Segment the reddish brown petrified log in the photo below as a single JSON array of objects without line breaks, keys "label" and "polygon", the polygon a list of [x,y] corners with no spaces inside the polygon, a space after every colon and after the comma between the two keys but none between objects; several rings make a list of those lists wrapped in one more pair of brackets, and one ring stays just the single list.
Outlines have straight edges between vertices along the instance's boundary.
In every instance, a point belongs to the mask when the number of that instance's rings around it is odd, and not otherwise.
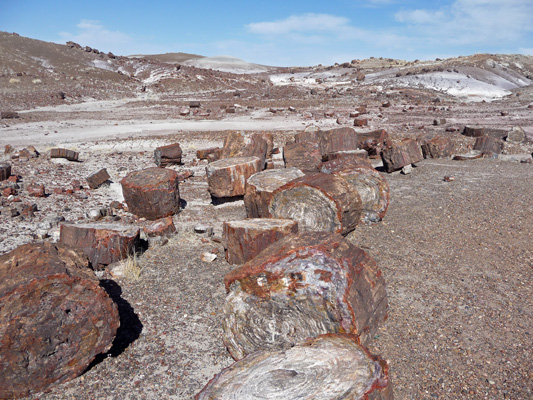
[{"label": "reddish brown petrified log", "polygon": [[46,195],[44,184],[40,184],[30,183],[32,184],[28,185],[26,189],[30,197],[45,197]]},{"label": "reddish brown petrified log", "polygon": [[175,143],[169,145],[158,147],[154,150],[154,158],[155,162],[158,167],[165,167],[169,165],[181,164],[182,154],[182,150],[179,143]]},{"label": "reddish brown petrified log", "polygon": [[320,141],[319,128],[312,126],[311,126],[302,131],[295,134],[294,139],[295,143],[302,143],[313,142],[319,144]]},{"label": "reddish brown petrified log", "polygon": [[507,131],[506,129],[486,127],[474,126],[465,126],[462,134],[466,136],[473,137],[489,136],[498,139],[504,139],[507,135]]},{"label": "reddish brown petrified log", "polygon": [[197,150],[196,157],[201,160],[210,158],[210,155],[213,155],[211,161],[215,161],[221,158],[222,150],[222,148],[218,147],[214,147],[210,148]]},{"label": "reddish brown petrified log", "polygon": [[194,399],[199,400],[216,399],[220,400],[241,399],[253,400],[268,399],[361,400],[393,400],[392,384],[389,378],[389,371],[387,363],[379,357],[372,356],[366,348],[357,343],[353,336],[344,334],[326,334],[306,341],[286,350],[270,351],[266,350],[253,353],[223,370],[213,378]]},{"label": "reddish brown petrified log", "polygon": [[225,283],[228,294],[224,311],[223,340],[234,358],[239,359],[257,350],[287,348],[308,338],[327,333],[350,333],[359,336],[362,344],[367,345],[377,331],[378,324],[386,318],[388,308],[385,281],[373,258],[338,234],[323,232],[309,232],[288,236],[274,243],[246,264],[225,275]]},{"label": "reddish brown petrified log", "polygon": [[357,134],[353,128],[347,127],[343,127],[319,132],[320,140],[320,148],[323,160],[328,154],[340,151],[357,150],[358,148],[358,141]]},{"label": "reddish brown petrified log", "polygon": [[162,218],[155,221],[151,221],[143,225],[143,230],[147,237],[157,237],[161,236],[164,237],[168,237],[173,236],[176,232],[176,228],[173,221],[172,217],[168,217]]},{"label": "reddish brown petrified log", "polygon": [[246,140],[244,133],[240,132],[234,132],[229,132],[225,138],[222,150],[221,159],[237,157],[241,155],[240,153],[245,146],[247,145]]},{"label": "reddish brown petrified log", "polygon": [[269,213],[268,208],[272,194],[275,190],[296,178],[304,176],[303,172],[296,168],[287,168],[283,169],[273,169],[260,172],[253,175],[247,180],[245,189],[244,202],[248,218],[265,218],[269,217]]},{"label": "reddish brown petrified log", "polygon": [[130,212],[138,216],[153,220],[172,215],[180,211],[179,182],[178,173],[173,170],[155,167],[129,173],[126,177],[121,180],[122,189],[124,198]]},{"label": "reddish brown petrified log", "polygon": [[361,149],[367,150],[369,157],[374,158],[379,158],[383,149],[388,146],[389,140],[389,135],[384,129],[367,132],[358,132],[358,147]]},{"label": "reddish brown petrified log", "polygon": [[500,139],[485,135],[483,136],[477,137],[472,150],[477,150],[481,151],[484,157],[492,157],[496,155],[501,153],[504,145],[502,140]]},{"label": "reddish brown petrified log", "polygon": [[319,142],[309,141],[307,142],[301,142],[289,143],[284,146],[283,155],[285,161],[286,167],[290,168],[292,167],[297,168],[305,172],[318,172],[318,167],[322,160],[322,154],[321,154]]},{"label": "reddish brown petrified log", "polygon": [[7,163],[1,163],[0,166],[0,181],[8,179],[11,175],[11,165]]},{"label": "reddish brown petrified log", "polygon": [[225,254],[227,262],[231,264],[242,264],[250,260],[271,244],[290,234],[298,233],[298,225],[296,221],[284,219],[262,218],[253,218],[239,221],[226,221],[223,225],[223,235],[226,245],[226,249]]},{"label": "reddish brown petrified log", "polygon": [[112,345],[119,323],[119,317],[116,305],[100,287],[98,280],[88,268],[88,260],[75,250],[51,243],[23,245],[0,257],[0,398],[11,398],[27,396],[78,376],[87,368],[96,355],[107,351]]},{"label": "reddish brown petrified log", "polygon": [[110,177],[106,169],[104,168],[103,168],[99,170],[92,173],[88,176],[87,176],[86,180],[88,184],[91,189],[95,189],[97,188],[108,180],[110,179]]},{"label": "reddish brown petrified log", "polygon": [[368,119],[366,118],[358,118],[354,119],[354,126],[359,127],[369,126],[368,125]]},{"label": "reddish brown petrified log", "polygon": [[452,140],[449,136],[437,136],[420,142],[424,158],[446,158],[451,156],[454,152],[454,144]]},{"label": "reddish brown petrified log", "polygon": [[137,227],[116,223],[90,223],[86,224],[62,224],[60,230],[60,243],[79,249],[88,257],[94,269],[101,269],[105,266],[134,254],[136,247],[139,243],[139,237],[140,229]]},{"label": "reddish brown petrified log", "polygon": [[213,162],[206,166],[206,171],[210,194],[214,197],[232,197],[244,195],[246,180],[252,175],[261,170],[261,159],[257,157],[234,157]]},{"label": "reddish brown petrified log", "polygon": [[70,150],[62,148],[54,148],[50,150],[50,157],[53,158],[64,158],[70,161],[78,161],[79,153],[72,150]]},{"label": "reddish brown petrified log", "polygon": [[293,219],[299,222],[299,231],[317,231],[334,232],[346,234],[354,230],[361,217],[362,209],[361,199],[356,189],[342,178],[334,175],[315,173],[294,180],[277,189],[273,194],[269,206],[269,212],[272,217]]},{"label": "reddish brown petrified log", "polygon": [[381,154],[384,166],[388,173],[398,170],[407,165],[421,161],[424,158],[420,147],[415,139],[406,138],[398,142],[394,142],[388,147],[384,149]]},{"label": "reddish brown petrified log", "polygon": [[366,151],[364,150],[352,150],[354,151],[337,152],[328,154],[326,157],[327,161],[322,162],[319,167],[320,172],[329,173],[357,166],[363,166],[372,167]]}]

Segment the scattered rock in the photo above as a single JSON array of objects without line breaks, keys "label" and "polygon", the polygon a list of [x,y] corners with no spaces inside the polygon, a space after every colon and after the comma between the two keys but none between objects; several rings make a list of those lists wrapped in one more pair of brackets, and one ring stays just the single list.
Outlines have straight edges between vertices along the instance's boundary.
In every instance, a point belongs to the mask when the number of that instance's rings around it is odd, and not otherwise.
[{"label": "scattered rock", "polygon": [[409,165],[405,165],[401,170],[401,172],[404,176],[405,175],[411,174],[413,169],[412,164],[407,164]]},{"label": "scattered rock", "polygon": [[209,252],[203,252],[201,255],[201,261],[208,263],[210,263],[216,260],[217,256],[216,254]]},{"label": "scattered rock", "polygon": [[525,132],[521,127],[513,127],[508,133],[506,139],[507,142],[514,143],[523,143],[526,137]]},{"label": "scattered rock", "polygon": [[20,116],[17,112],[13,111],[4,111],[0,112],[0,119],[15,119],[20,118]]},{"label": "scattered rock", "polygon": [[[86,180],[88,184],[91,189],[95,189],[97,188],[110,179],[110,177],[105,167],[101,169],[92,173],[88,176],[87,176]],[[78,185],[76,181],[76,188],[73,189],[76,190],[80,190],[82,185]]]},{"label": "scattered rock", "polygon": [[11,165],[7,163],[0,163],[0,181],[7,180],[11,175]]}]

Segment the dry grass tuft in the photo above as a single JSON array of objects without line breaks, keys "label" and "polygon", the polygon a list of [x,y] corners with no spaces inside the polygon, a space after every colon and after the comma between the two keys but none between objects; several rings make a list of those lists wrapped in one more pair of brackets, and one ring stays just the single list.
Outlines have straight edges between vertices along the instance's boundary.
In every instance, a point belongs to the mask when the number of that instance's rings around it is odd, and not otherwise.
[{"label": "dry grass tuft", "polygon": [[126,278],[130,280],[135,281],[139,280],[142,273],[142,268],[139,262],[138,258],[136,254],[130,255],[123,261],[123,273]]}]

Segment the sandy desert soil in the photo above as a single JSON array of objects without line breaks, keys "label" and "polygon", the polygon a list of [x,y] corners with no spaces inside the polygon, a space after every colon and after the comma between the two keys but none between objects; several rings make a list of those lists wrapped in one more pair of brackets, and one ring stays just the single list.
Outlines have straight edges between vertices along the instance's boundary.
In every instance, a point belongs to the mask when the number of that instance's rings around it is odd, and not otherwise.
[{"label": "sandy desert soil", "polygon": [[[179,185],[185,208],[172,218],[179,232],[166,244],[151,247],[137,259],[142,270],[138,280],[119,275],[116,264],[101,274],[102,284],[119,305],[122,326],[109,354],[99,357],[81,377],[28,398],[37,399],[190,399],[219,371],[233,362],[221,340],[222,311],[225,295],[223,276],[234,267],[224,261],[222,244],[194,231],[199,223],[214,227],[214,237],[221,237],[223,221],[246,218],[242,200],[215,205],[206,189],[205,162],[195,160],[195,150],[220,145],[229,131],[272,132],[279,147],[305,127],[312,124],[324,129],[354,124],[348,116],[360,105],[367,104],[369,126],[358,130],[386,129],[393,138],[414,137],[426,133],[452,136],[458,154],[470,149],[474,140],[459,134],[465,124],[503,129],[521,125],[530,139],[522,144],[506,143],[501,158],[468,161],[424,160],[408,175],[394,173],[385,175],[391,189],[391,202],[385,220],[373,226],[359,226],[347,239],[369,252],[379,263],[387,282],[390,308],[388,318],[375,337],[370,351],[389,360],[396,399],[529,399],[533,397],[533,295],[533,164],[519,162],[531,158],[533,133],[533,93],[529,84],[518,85],[518,70],[493,68],[506,77],[505,83],[488,88],[479,83],[488,79],[479,66],[492,57],[463,60],[411,64],[394,60],[365,60],[346,66],[277,70],[250,77],[184,66],[181,70],[199,81],[196,92],[164,80],[152,80],[156,68],[167,68],[162,63],[139,77],[119,75],[107,97],[98,85],[89,87],[90,99],[69,97],[63,102],[48,96],[60,88],[59,83],[35,101],[31,95],[34,86],[1,86],[4,78],[16,77],[16,65],[0,78],[0,90],[9,95],[0,103],[4,110],[8,98],[22,118],[0,120],[0,149],[9,143],[17,150],[33,145],[42,155],[28,160],[8,154],[0,156],[21,179],[16,197],[0,197],[0,253],[4,253],[23,243],[58,239],[58,220],[88,222],[88,212],[106,207],[114,200],[123,201],[119,181],[129,172],[154,165],[153,150],[161,145],[179,142],[184,152],[183,165],[170,167],[179,171],[190,170],[194,175]],[[94,190],[86,189],[85,176],[106,166],[112,182]],[[53,147],[66,147],[80,152],[80,163],[49,158],[48,150]],[[37,210],[32,217],[11,216],[10,209],[24,203],[36,204]],[[26,189],[30,183],[44,184],[48,195],[43,198],[29,198]],[[198,114],[181,115],[179,110],[198,98],[202,104]],[[134,216],[119,210],[112,218],[128,223],[143,223]],[[451,85],[446,68],[465,79],[461,90]],[[367,83],[355,83],[355,65],[368,73]],[[61,190],[72,188],[73,180],[80,180],[85,189],[69,195]],[[200,255],[207,250],[219,256],[211,263],[201,262]],[[434,69],[418,76],[428,84],[419,85],[409,81],[423,68]],[[119,59],[121,69],[140,61]],[[225,108],[236,105],[236,114],[227,114]],[[433,125],[433,120],[445,118],[444,125]],[[456,178],[450,182],[443,181],[444,175]],[[467,84],[479,74],[476,85]],[[427,74],[444,72],[436,78]]]}]

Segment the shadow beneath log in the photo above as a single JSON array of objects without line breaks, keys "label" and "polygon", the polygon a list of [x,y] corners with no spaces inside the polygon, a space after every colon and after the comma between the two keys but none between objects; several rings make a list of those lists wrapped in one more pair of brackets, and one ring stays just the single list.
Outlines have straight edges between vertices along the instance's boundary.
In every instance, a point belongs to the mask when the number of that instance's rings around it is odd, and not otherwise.
[{"label": "shadow beneath log", "polygon": [[179,203],[180,207],[180,211],[181,211],[187,207],[187,201],[182,198],[180,198]]},{"label": "shadow beneath log", "polygon": [[242,201],[244,200],[244,196],[235,196],[233,197],[211,197],[212,201],[212,204],[215,206],[221,205],[234,203],[235,202]]},{"label": "shadow beneath log", "polygon": [[117,357],[127,349],[129,345],[139,338],[143,328],[142,324],[130,303],[121,297],[122,291],[121,287],[114,281],[109,279],[100,280],[100,285],[117,305],[120,319],[120,327],[118,328],[116,336],[111,347],[107,353],[97,355],[84,372],[88,371],[108,357]]}]

